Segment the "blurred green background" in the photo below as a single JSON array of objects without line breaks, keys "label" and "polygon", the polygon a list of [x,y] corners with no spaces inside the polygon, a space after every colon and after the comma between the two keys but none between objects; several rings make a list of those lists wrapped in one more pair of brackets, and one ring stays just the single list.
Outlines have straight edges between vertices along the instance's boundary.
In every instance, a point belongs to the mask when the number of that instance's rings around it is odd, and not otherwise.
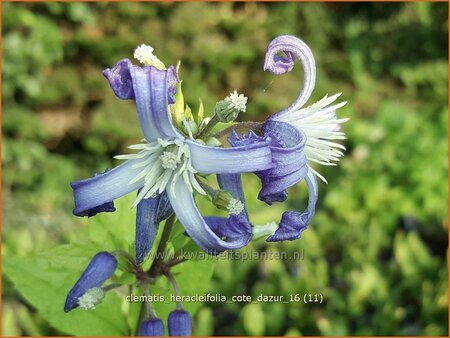
[{"label": "blurred green background", "polygon": [[[291,74],[278,77],[263,72],[264,51],[273,37],[283,34],[297,35],[311,47],[317,62],[317,85],[310,103],[326,95],[340,92],[348,104],[337,113],[352,119],[342,127],[348,136],[346,155],[338,167],[318,169],[327,177],[329,184],[319,183],[320,194],[315,219],[299,241],[275,244],[254,243],[252,249],[304,253],[304,259],[299,261],[255,260],[245,262],[225,260],[218,261],[209,291],[230,296],[244,293],[256,296],[260,294],[323,293],[323,304],[204,304],[196,314],[194,334],[204,335],[448,335],[447,211],[448,189],[448,96],[448,3],[415,3],[328,4],[316,3],[183,3],[169,4],[143,3],[2,3],[2,74],[3,256],[28,256],[70,241],[85,223],[71,214],[73,203],[69,182],[90,176],[114,165],[112,157],[142,137],[132,103],[117,101],[100,71],[124,57],[132,58],[133,48],[142,43],[150,44],[166,65],[182,61],[181,75],[186,99],[195,110],[201,97],[208,112],[212,110],[214,103],[235,89],[249,96],[248,109],[242,120],[260,120],[291,104],[300,88],[302,71],[298,64]],[[3,276],[3,335],[61,335],[66,333],[51,325],[21,294],[7,276]],[[286,205],[262,208],[254,199],[259,188],[255,181],[246,187],[254,223],[278,220]],[[289,208],[298,208],[306,202],[306,186],[300,185],[290,193]]]}]

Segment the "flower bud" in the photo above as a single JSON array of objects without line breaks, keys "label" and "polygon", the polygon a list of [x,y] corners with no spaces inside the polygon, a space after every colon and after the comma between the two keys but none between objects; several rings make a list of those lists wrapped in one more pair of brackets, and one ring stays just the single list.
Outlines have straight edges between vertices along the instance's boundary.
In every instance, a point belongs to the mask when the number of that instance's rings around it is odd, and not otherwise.
[{"label": "flower bud", "polygon": [[164,336],[164,325],[162,321],[160,319],[156,318],[149,318],[151,319],[144,320],[140,325],[139,332],[139,336]]},{"label": "flower bud", "polygon": [[183,310],[179,310],[177,309],[170,313],[168,319],[168,324],[169,336],[191,336],[192,330],[192,320],[190,315],[187,311]]},{"label": "flower bud", "polygon": [[117,266],[117,261],[114,256],[107,252],[100,252],[94,256],[87,267],[73,287],[68,293],[65,304],[64,311],[67,312],[81,305],[86,305],[86,308],[91,308],[102,299],[97,289],[100,288],[103,283],[112,276]]},{"label": "flower bud", "polygon": [[235,91],[224,99],[216,103],[215,109],[215,113],[220,122],[231,122],[235,120],[240,112],[245,112],[246,108],[247,98],[243,94],[239,94]]},{"label": "flower bud", "polygon": [[233,197],[230,192],[220,189],[222,190],[217,190],[214,194],[212,199],[212,203],[219,209],[227,211],[231,200],[233,199]]}]

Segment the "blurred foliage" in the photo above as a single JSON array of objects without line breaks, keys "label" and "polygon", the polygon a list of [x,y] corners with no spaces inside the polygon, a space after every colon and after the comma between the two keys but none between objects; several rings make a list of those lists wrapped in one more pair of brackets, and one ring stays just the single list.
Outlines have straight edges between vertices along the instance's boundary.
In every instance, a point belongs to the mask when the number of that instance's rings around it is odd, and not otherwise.
[{"label": "blurred foliage", "polygon": [[[14,259],[8,263],[13,275],[15,270],[11,262],[28,262],[24,257],[79,238],[76,233],[93,227],[71,215],[72,195],[69,182],[92,175],[114,165],[111,158],[141,137],[132,102],[117,102],[100,71],[131,55],[138,44],[149,43],[166,64],[182,61],[181,73],[186,101],[195,110],[201,97],[208,112],[212,111],[214,103],[235,89],[249,96],[248,109],[243,119],[260,120],[291,103],[300,88],[301,66],[281,78],[262,72],[265,48],[272,38],[281,34],[297,35],[310,46],[316,57],[318,77],[312,100],[340,91],[349,103],[340,113],[352,119],[343,127],[348,135],[346,156],[337,168],[320,168],[330,183],[321,184],[316,216],[300,241],[270,245],[261,240],[242,250],[303,251],[304,260],[218,261],[209,292],[229,295],[248,294],[254,296],[323,293],[324,304],[282,303],[238,304],[206,303],[194,318],[196,335],[448,335],[447,222],[448,188],[448,86],[448,3],[372,3],[368,4],[300,3],[54,3],[2,3],[2,29],[3,175],[3,254]],[[15,288],[8,278],[3,278],[3,335],[59,335],[68,333],[67,327],[49,323],[33,305],[40,300]],[[278,219],[285,205],[264,206],[255,199],[259,187],[256,179],[246,175],[249,206],[256,224]],[[291,191],[289,202],[291,209],[305,205],[305,187],[301,185]],[[45,270],[35,273],[41,279]],[[81,266],[69,266],[79,271]]]}]

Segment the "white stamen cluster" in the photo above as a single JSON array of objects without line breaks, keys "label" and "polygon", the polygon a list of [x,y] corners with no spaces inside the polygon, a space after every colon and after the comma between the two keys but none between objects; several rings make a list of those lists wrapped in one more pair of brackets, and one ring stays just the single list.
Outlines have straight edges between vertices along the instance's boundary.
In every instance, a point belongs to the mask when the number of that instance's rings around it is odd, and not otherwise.
[{"label": "white stamen cluster", "polygon": [[244,205],[243,204],[239,199],[231,198],[231,199],[227,207],[228,212],[230,215],[233,214],[237,215],[241,213],[244,209]]},{"label": "white stamen cluster", "polygon": [[95,309],[95,305],[96,305],[102,301],[105,295],[105,293],[102,289],[98,287],[94,287],[86,291],[82,296],[78,298],[78,304],[82,309],[86,310],[90,310]]},{"label": "white stamen cluster", "polygon": [[[336,110],[344,106],[348,102],[343,102],[330,106],[341,94],[340,93],[330,97],[326,96],[317,102],[305,108],[290,112],[279,117],[277,119],[291,124],[304,132],[307,136],[305,151],[308,160],[327,166],[335,166],[337,161],[345,154],[341,151],[347,149],[342,145],[334,141],[346,139],[345,133],[340,131],[341,125],[349,120],[348,118],[337,119],[336,114]],[[314,173],[325,182],[327,182],[324,177],[311,168]]]},{"label": "white stamen cluster", "polygon": [[134,56],[138,61],[144,65],[149,66],[154,66],[155,68],[162,69],[160,70],[165,69],[165,66],[161,60],[153,54],[154,49],[151,46],[143,44],[136,48],[134,52]]},{"label": "white stamen cluster", "polygon": [[238,94],[236,90],[234,92],[229,95],[226,99],[230,102],[228,107],[239,112],[245,112],[246,110],[246,106],[248,98],[242,94]]},{"label": "white stamen cluster", "polygon": [[155,142],[146,143],[133,145],[128,148],[141,151],[135,154],[121,155],[115,156],[116,159],[127,160],[137,160],[137,163],[132,166],[136,169],[143,168],[128,184],[133,184],[143,179],[144,184],[132,206],[137,206],[140,201],[161,193],[167,188],[173,189],[181,176],[192,193],[194,189],[204,195],[205,191],[199,185],[194,175],[197,171],[191,166],[190,151],[188,146],[178,139],[159,139]]}]

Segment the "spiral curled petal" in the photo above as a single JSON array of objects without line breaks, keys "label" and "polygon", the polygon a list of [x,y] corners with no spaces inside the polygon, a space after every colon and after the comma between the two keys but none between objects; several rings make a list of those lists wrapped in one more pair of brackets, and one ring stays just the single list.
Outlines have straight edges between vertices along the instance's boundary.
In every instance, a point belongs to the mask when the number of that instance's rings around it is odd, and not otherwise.
[{"label": "spiral curled petal", "polygon": [[268,242],[272,242],[288,240],[294,240],[300,238],[302,233],[307,227],[315,213],[315,207],[318,197],[318,188],[316,179],[312,171],[309,171],[305,177],[309,192],[308,207],[304,212],[290,211],[284,212],[278,228],[273,235],[266,239]]},{"label": "spiral curled petal", "polygon": [[[292,110],[296,110],[302,107],[308,100],[315,86],[316,70],[314,57],[309,47],[301,40],[296,37],[288,35],[283,35],[272,40],[267,49],[264,66],[264,70],[267,70],[276,75],[280,75],[288,72],[294,68],[295,57],[299,58],[302,64],[304,72],[304,81],[302,90],[297,98],[291,106],[276,114],[277,115],[281,115]],[[280,56],[279,53],[285,53],[285,57]]]},{"label": "spiral curled petal", "polygon": [[274,167],[270,169],[254,172],[262,180],[262,188],[258,196],[259,199],[270,205],[273,202],[283,202],[287,197],[286,190],[302,180],[305,176],[307,171],[306,164],[306,158],[304,152],[304,147],[306,140],[304,135],[301,131],[287,123],[276,121],[268,120],[263,127],[264,136],[259,136],[252,132],[247,135],[240,136],[234,132],[229,136],[229,141],[232,146],[241,146],[269,141],[271,154]]}]

